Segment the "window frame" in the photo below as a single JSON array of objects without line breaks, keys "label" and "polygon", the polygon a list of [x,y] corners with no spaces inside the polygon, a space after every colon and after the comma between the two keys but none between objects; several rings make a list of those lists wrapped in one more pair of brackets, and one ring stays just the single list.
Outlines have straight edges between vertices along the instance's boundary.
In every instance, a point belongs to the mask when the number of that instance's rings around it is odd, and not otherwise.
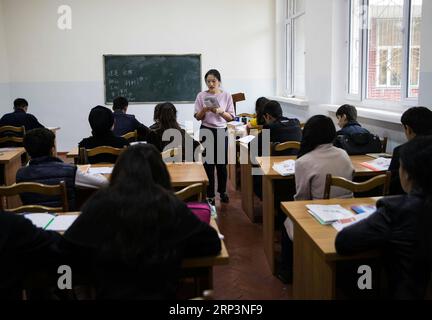
[{"label": "window frame", "polygon": [[295,69],[296,65],[295,56],[295,22],[301,17],[305,16],[306,10],[304,9],[300,12],[296,12],[295,3],[296,5],[296,0],[284,0],[284,31],[283,29],[284,36],[284,71],[285,69],[284,77],[284,81],[283,92],[286,97],[291,98],[297,98],[306,99],[306,87],[304,94],[300,94],[295,91]]},{"label": "window frame", "polygon": [[[418,102],[418,97],[409,97],[410,87],[409,81],[410,76],[411,38],[411,18],[412,0],[404,0],[403,14],[402,41],[402,64],[401,95],[400,100],[396,101],[373,99],[368,99],[368,70],[369,28],[369,0],[359,0],[360,29],[359,62],[360,60],[359,73],[359,87],[358,94],[351,93],[351,69],[350,65],[352,57],[351,56],[351,36],[353,24],[353,10],[354,0],[349,0],[348,13],[348,24],[349,24],[347,41],[348,45],[347,53],[348,57],[347,62],[347,75],[346,96],[347,100],[359,101],[362,105],[369,106],[375,106],[382,107],[394,110],[396,105],[402,108],[416,105]],[[400,86],[376,86],[382,88],[387,87],[391,89]],[[379,83],[379,78],[377,77],[376,82]],[[388,77],[387,82],[391,80]],[[421,46],[412,46],[414,47],[422,47]]]}]

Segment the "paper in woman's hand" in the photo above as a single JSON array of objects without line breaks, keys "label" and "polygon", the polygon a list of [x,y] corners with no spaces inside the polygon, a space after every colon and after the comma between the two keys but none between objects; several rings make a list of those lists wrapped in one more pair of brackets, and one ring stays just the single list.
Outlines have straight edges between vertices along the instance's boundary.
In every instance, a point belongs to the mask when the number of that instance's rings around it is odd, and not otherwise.
[{"label": "paper in woman's hand", "polygon": [[204,99],[204,103],[206,107],[213,108],[220,108],[220,106],[217,99],[214,97],[207,97]]}]

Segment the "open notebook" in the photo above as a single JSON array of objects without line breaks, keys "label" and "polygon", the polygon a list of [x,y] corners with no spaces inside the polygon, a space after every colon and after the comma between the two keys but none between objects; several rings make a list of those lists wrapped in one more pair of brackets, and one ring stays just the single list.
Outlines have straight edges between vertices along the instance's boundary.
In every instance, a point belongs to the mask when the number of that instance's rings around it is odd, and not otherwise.
[{"label": "open notebook", "polygon": [[79,215],[59,215],[47,213],[30,213],[23,216],[32,221],[33,224],[38,227],[47,230],[60,232],[65,231],[69,228]]}]

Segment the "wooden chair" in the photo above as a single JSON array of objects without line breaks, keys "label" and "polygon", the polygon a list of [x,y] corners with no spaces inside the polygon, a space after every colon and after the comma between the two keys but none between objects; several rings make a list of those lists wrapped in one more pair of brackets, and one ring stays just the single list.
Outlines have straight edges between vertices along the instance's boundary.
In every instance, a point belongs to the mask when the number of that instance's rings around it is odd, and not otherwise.
[{"label": "wooden chair", "polygon": [[136,142],[138,139],[138,133],[136,129],[135,131],[134,131],[124,134],[126,135],[121,136],[129,142]]},{"label": "wooden chair", "polygon": [[232,99],[233,99],[235,114],[236,112],[236,108],[237,102],[245,101],[246,100],[245,95],[244,93],[234,93],[236,94],[232,94]]},{"label": "wooden chair", "polygon": [[82,164],[88,164],[89,162],[89,157],[93,157],[102,154],[110,154],[115,156],[117,157],[127,148],[116,148],[108,146],[102,146],[91,149],[80,148],[79,151],[79,163]]},{"label": "wooden chair", "polygon": [[[46,185],[38,183],[32,183],[28,182],[15,184],[11,186],[0,186],[0,210],[2,211],[14,213],[33,212],[49,212],[53,213],[62,212],[68,212],[69,210],[66,185],[64,181],[62,181],[57,185]],[[12,208],[5,209],[4,202],[4,198],[10,196],[17,196],[23,193],[32,193],[49,196],[60,196],[62,203],[62,207],[48,207],[40,205],[24,205],[16,208],[10,209]]]},{"label": "wooden chair", "polygon": [[180,149],[178,148],[172,148],[165,151],[161,152],[162,159],[165,160],[167,159],[176,157],[180,153]]},{"label": "wooden chair", "polygon": [[4,126],[0,127],[0,145],[1,145],[9,143],[16,145],[22,146],[23,142],[23,138],[25,134],[25,127],[23,126],[19,127],[9,126]]},{"label": "wooden chair", "polygon": [[202,183],[198,183],[189,186],[183,189],[176,192],[175,193],[175,194],[180,200],[185,201],[190,199],[193,198],[197,199],[200,203],[203,199],[203,185]]},{"label": "wooden chair", "polygon": [[386,153],[387,147],[388,137],[384,137],[381,141],[382,149],[382,153]]},{"label": "wooden chair", "polygon": [[276,152],[280,152],[284,151],[288,149],[292,149],[299,150],[301,145],[300,142],[294,141],[289,141],[282,143],[278,143],[274,145],[273,150]]},{"label": "wooden chair", "polygon": [[244,117],[251,118],[255,118],[256,116],[256,114],[242,113],[240,114],[239,114],[236,116],[241,118]]},{"label": "wooden chair", "polygon": [[354,193],[357,192],[366,192],[372,190],[377,187],[383,186],[383,196],[389,195],[389,191],[391,174],[392,173],[388,172],[385,174],[380,175],[363,182],[359,183],[353,182],[341,177],[334,177],[330,174],[327,174],[326,179],[323,199],[330,199],[330,195],[331,187],[334,186],[342,188],[349,190]]}]

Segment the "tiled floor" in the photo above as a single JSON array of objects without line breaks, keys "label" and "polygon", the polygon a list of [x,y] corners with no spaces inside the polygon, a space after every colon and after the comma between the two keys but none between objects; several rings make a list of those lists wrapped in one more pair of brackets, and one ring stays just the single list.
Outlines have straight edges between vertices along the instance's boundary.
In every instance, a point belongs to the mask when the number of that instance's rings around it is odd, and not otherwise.
[{"label": "tiled floor", "polygon": [[218,266],[214,268],[214,299],[234,299],[251,300],[258,299],[262,300],[273,299],[277,300],[284,299],[290,299],[292,296],[292,289],[291,284],[287,286],[283,284],[275,277],[271,273],[264,255],[262,237],[262,224],[252,224],[241,208],[241,194],[229,186],[230,203],[221,205],[217,200],[218,219],[218,223],[221,233],[225,236],[225,241],[230,258],[229,264],[225,266]]}]

